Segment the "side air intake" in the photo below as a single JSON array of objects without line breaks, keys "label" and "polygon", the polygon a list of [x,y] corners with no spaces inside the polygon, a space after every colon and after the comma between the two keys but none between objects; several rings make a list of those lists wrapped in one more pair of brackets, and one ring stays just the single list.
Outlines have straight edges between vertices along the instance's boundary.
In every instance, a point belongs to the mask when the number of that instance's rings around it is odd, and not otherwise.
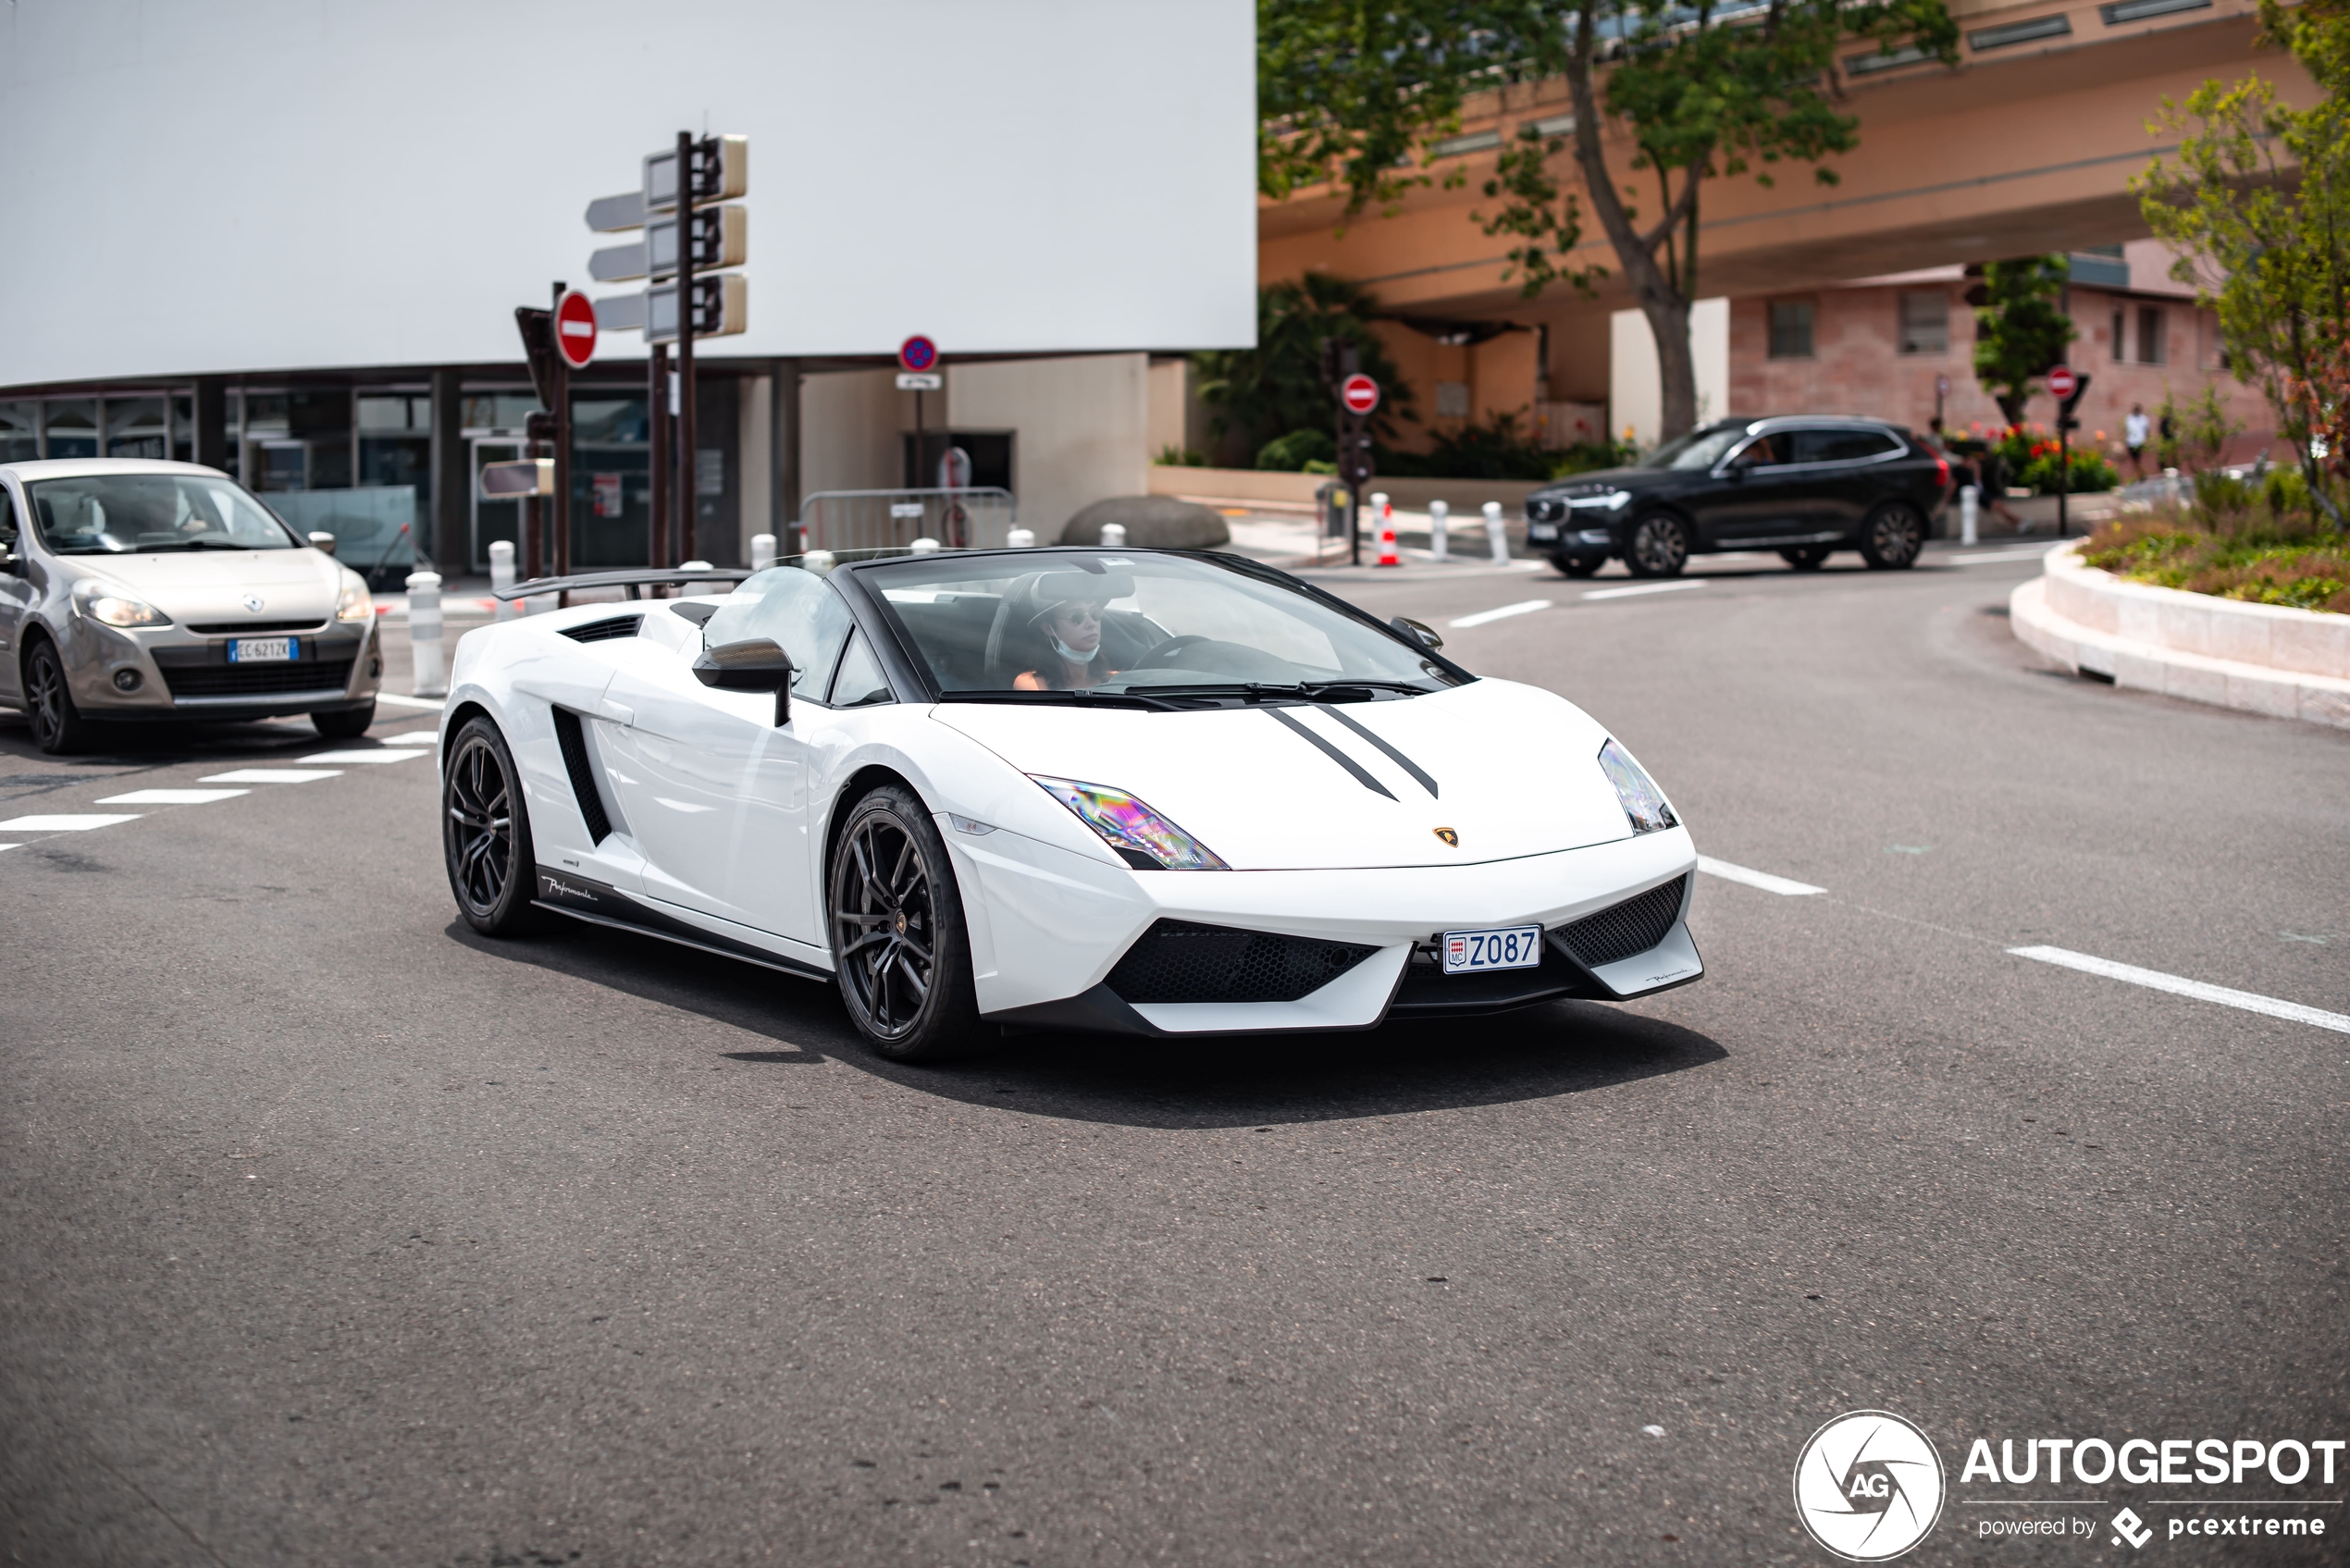
[{"label": "side air intake", "polygon": [[1294,1001],[1308,995],[1377,952],[1377,947],[1253,932],[1163,919],[1155,922],[1130,948],[1106,979],[1109,989],[1129,1004],[1226,1002],[1240,1003]]},{"label": "side air intake", "polygon": [[576,802],[594,845],[612,833],[611,822],[601,801],[588,757],[580,716],[560,707],[552,709],[553,722],[561,751]]},{"label": "side air intake", "polygon": [[634,637],[638,635],[642,617],[641,613],[609,618],[564,629],[562,635],[583,644],[612,639]]},{"label": "side air intake", "polygon": [[1646,952],[1664,941],[1680,914],[1688,880],[1688,874],[1565,926],[1556,933],[1556,939],[1587,968],[1596,968]]}]

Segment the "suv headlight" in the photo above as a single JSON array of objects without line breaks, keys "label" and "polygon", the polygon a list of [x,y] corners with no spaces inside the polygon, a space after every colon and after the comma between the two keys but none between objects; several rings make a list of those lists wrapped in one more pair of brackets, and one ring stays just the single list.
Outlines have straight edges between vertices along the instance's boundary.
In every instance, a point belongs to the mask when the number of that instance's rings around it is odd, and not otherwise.
[{"label": "suv headlight", "polygon": [[71,601],[79,613],[106,625],[122,628],[170,625],[170,618],[142,600],[111,585],[93,579],[84,579],[72,588]]},{"label": "suv headlight", "polygon": [[1618,489],[1603,493],[1574,498],[1568,504],[1575,508],[1607,510],[1619,510],[1627,505],[1632,497],[1629,491]]},{"label": "suv headlight", "polygon": [[1611,782],[1636,835],[1679,826],[1673,809],[1654,783],[1631,756],[1612,738],[1604,744],[1599,755],[1600,765]]},{"label": "suv headlight", "polygon": [[375,612],[371,597],[363,583],[354,581],[343,587],[339,599],[334,618],[339,622],[368,622],[373,620]]},{"label": "suv headlight", "polygon": [[1124,791],[1050,776],[1030,775],[1033,781],[1087,823],[1131,866],[1138,870],[1230,870],[1225,862],[1167,819]]}]

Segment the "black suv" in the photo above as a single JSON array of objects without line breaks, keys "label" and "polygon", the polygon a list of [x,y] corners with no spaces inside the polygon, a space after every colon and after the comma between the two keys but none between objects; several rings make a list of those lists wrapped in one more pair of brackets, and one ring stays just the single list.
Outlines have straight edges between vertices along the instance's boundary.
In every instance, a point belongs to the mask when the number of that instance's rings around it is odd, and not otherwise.
[{"label": "black suv", "polygon": [[1615,556],[1637,576],[1677,575],[1692,552],[1775,548],[1797,570],[1816,569],[1836,549],[1856,549],[1871,568],[1901,569],[1914,564],[1950,483],[1948,464],[1905,427],[1859,417],[1785,417],[1716,422],[1670,441],[1636,465],[1573,475],[1532,493],[1525,504],[1529,547],[1571,576],[1589,576]]}]

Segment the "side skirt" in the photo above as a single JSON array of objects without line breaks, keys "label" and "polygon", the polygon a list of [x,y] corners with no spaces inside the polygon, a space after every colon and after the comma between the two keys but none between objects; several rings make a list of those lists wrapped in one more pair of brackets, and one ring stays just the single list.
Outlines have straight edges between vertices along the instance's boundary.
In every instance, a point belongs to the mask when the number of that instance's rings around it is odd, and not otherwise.
[{"label": "side skirt", "polygon": [[830,972],[700,929],[655,911],[609,885],[571,873],[552,872],[541,866],[537,869],[538,896],[532,901],[536,907],[585,922],[648,935],[719,957],[750,963],[802,979],[830,983],[834,977]]}]

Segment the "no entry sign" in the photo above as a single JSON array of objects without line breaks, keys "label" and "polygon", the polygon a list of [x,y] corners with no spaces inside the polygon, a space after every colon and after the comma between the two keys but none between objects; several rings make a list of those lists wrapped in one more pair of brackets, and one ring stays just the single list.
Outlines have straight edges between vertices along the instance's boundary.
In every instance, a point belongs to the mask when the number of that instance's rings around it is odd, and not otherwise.
[{"label": "no entry sign", "polygon": [[582,292],[568,290],[563,296],[555,311],[555,334],[558,350],[565,363],[573,369],[585,368],[592,359],[598,340],[598,327],[593,302]]},{"label": "no entry sign", "polygon": [[900,366],[909,372],[926,372],[934,368],[938,359],[938,351],[934,342],[924,335],[916,334],[904,340],[898,352]]},{"label": "no entry sign", "polygon": [[1367,415],[1375,410],[1379,403],[1380,392],[1378,383],[1369,376],[1358,373],[1348,377],[1342,384],[1340,395],[1342,404],[1349,413],[1358,415]]},{"label": "no entry sign", "polygon": [[2054,367],[2047,373],[2047,381],[2049,391],[2059,400],[2071,398],[2078,388],[2075,374],[2068,366],[2060,364]]}]

